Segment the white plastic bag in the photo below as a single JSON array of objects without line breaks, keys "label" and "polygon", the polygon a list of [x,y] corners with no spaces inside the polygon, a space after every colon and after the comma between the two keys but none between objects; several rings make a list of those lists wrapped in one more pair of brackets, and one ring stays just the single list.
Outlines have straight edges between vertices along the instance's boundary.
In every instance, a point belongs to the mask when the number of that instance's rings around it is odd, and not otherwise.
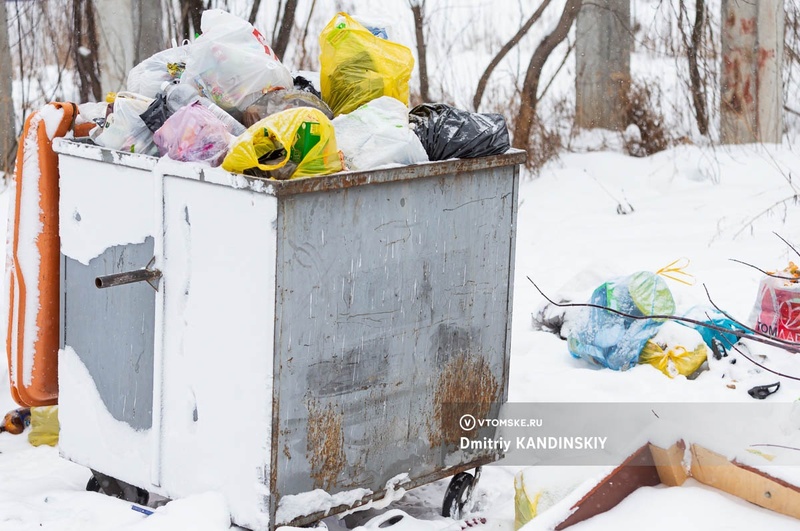
[{"label": "white plastic bag", "polygon": [[401,101],[388,96],[383,96],[365,104],[348,114],[340,115],[333,120],[337,144],[344,156],[347,168],[351,170],[366,170],[389,164],[406,165],[429,161],[428,156],[416,134],[409,128],[408,109]]},{"label": "white plastic bag", "polygon": [[187,61],[186,68],[181,78],[181,83],[192,83],[207,97],[226,110],[236,109],[242,112],[261,95],[263,91],[275,88],[292,88],[293,80],[289,70],[281,63],[260,32],[246,21],[219,9],[203,11],[201,22],[202,34],[192,45],[191,54]]},{"label": "white plastic bag", "polygon": [[190,45],[166,49],[153,55],[132,68],[128,73],[126,85],[127,91],[153,98],[160,92],[160,88],[164,82],[180,79],[190,54]]},{"label": "white plastic bag", "polygon": [[126,92],[117,93],[113,106],[113,112],[107,116],[104,128],[93,139],[99,145],[111,149],[151,155],[158,155],[158,149],[154,142],[152,133],[141,119],[139,115],[145,111],[153,100],[137,94]]}]

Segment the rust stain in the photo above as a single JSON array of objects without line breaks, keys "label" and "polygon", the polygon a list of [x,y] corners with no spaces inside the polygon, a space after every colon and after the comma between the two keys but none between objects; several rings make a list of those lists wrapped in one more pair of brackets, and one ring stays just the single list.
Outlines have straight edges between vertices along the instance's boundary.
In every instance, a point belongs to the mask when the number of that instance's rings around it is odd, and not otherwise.
[{"label": "rust stain", "polygon": [[756,28],[757,26],[755,18],[744,18],[740,20],[741,31],[742,33],[748,35],[756,33]]},{"label": "rust stain", "polygon": [[749,107],[754,101],[754,97],[751,90],[752,82],[752,76],[748,75],[745,80],[744,84],[742,88],[742,96],[745,102]]},{"label": "rust stain", "polygon": [[440,374],[435,391],[434,400],[434,418],[428,423],[431,447],[446,445],[457,445],[460,437],[476,437],[479,430],[463,431],[458,423],[463,415],[469,414],[477,419],[488,418],[491,404],[498,401],[499,385],[488,364],[484,358],[464,353],[460,353],[449,360]]},{"label": "rust stain", "polygon": [[768,50],[760,46],[758,50],[757,61],[757,66],[759,70],[763,70],[764,67],[768,61],[774,59],[776,53],[774,49]]},{"label": "rust stain", "polygon": [[315,399],[308,403],[309,416],[308,421],[307,446],[307,457],[311,467],[311,476],[314,482],[314,487],[329,490],[336,486],[338,476],[346,466],[346,458],[343,447],[344,442],[342,425],[343,421],[343,414],[334,408],[332,404],[322,407]]}]

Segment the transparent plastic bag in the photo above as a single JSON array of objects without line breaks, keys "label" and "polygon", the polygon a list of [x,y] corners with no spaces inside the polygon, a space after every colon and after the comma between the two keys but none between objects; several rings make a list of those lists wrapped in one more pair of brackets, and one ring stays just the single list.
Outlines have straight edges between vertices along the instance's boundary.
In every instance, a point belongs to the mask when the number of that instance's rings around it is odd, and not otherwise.
[{"label": "transparent plastic bag", "polygon": [[344,155],[346,166],[352,170],[365,170],[388,164],[408,165],[428,161],[428,156],[416,134],[410,129],[408,121],[408,108],[401,102],[386,95],[363,105],[349,114],[338,115],[333,121],[338,146]]},{"label": "transparent plastic bag", "polygon": [[339,13],[329,22],[320,35],[320,63],[321,67],[320,82],[323,99],[337,115],[351,112],[365,103],[382,96],[392,96],[407,105],[409,100],[409,89],[408,84],[414,64],[413,55],[408,48],[397,43],[382,39],[374,35],[346,13]]},{"label": "transparent plastic bag", "polygon": [[164,82],[169,82],[180,79],[190,54],[190,46],[186,45],[167,49],[155,54],[133,67],[127,75],[126,91],[140,94],[146,97],[155,98]]},{"label": "transparent plastic bag", "polygon": [[231,139],[223,123],[207,109],[198,103],[183,107],[167,119],[163,126],[154,135],[154,140],[158,147],[161,155],[165,155],[174,160],[188,162],[203,162],[215,167],[220,165],[227,153]]},{"label": "transparent plastic bag", "polygon": [[291,88],[293,84],[292,76],[286,67],[281,63],[260,32],[246,21],[219,9],[203,11],[201,22],[202,34],[192,45],[191,54],[187,61],[185,70],[181,78],[181,83],[192,83],[208,98],[226,111],[237,110],[242,112],[266,91],[276,88]]},{"label": "transparent plastic bag", "polygon": [[265,118],[268,116],[287,109],[301,107],[310,107],[315,108],[323,112],[329,119],[333,119],[333,114],[329,107],[317,96],[307,90],[293,89],[278,89],[270,91],[263,95],[246,109],[243,118],[244,125],[248,127]]},{"label": "transparent plastic bag", "polygon": [[97,144],[110,149],[118,150],[149,155],[158,155],[158,150],[153,140],[153,134],[141,118],[140,115],[148,109],[154,99],[128,92],[121,92],[116,95],[113,105],[113,112],[106,117],[104,128],[93,139]]},{"label": "transparent plastic bag", "polygon": [[321,111],[306,106],[279,112],[256,123],[234,141],[229,153],[221,166],[228,171],[282,179],[328,174],[343,170],[343,164],[336,142],[332,123]]}]

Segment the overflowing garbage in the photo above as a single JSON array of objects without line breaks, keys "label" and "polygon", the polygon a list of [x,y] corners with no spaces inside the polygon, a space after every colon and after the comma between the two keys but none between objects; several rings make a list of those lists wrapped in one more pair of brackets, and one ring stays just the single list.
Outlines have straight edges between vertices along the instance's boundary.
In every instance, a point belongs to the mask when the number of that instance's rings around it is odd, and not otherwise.
[{"label": "overflowing garbage", "polygon": [[425,103],[409,111],[409,81],[415,63],[410,48],[392,41],[386,25],[338,12],[320,33],[320,70],[318,86],[306,75],[292,75],[252,24],[218,8],[202,13],[201,34],[193,42],[158,52],[134,67],[128,74],[126,90],[109,96],[104,113],[93,106],[83,118],[98,125],[89,133],[93,142],[110,149],[199,163],[256,177],[281,180],[330,174],[346,170],[368,170],[387,165],[405,165],[456,158],[470,158],[505,153],[510,147],[508,130],[502,115],[473,113],[438,103]]}]

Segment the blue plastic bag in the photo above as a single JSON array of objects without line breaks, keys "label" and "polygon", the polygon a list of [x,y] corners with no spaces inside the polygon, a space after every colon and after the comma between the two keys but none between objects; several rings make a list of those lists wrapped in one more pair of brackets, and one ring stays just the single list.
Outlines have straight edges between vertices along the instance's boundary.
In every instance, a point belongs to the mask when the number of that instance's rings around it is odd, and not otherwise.
[{"label": "blue plastic bag", "polygon": [[[655,335],[663,320],[655,319],[638,319],[627,317],[597,308],[584,308],[575,327],[568,337],[568,350],[574,357],[586,360],[596,365],[617,370],[626,370],[635,365],[646,342]],[[637,317],[656,315],[673,315],[675,310],[675,303],[669,288],[661,277],[651,272],[641,271],[625,277],[604,283],[593,292],[590,303],[622,312]]]}]

